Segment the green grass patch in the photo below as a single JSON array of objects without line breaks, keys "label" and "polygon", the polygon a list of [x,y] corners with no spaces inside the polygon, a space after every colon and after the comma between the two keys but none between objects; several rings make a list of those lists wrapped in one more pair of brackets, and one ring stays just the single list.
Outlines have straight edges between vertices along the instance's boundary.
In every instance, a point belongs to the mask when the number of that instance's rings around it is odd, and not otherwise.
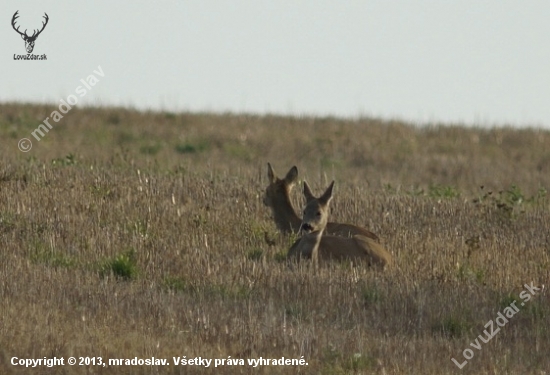
[{"label": "green grass patch", "polygon": [[135,253],[133,249],[118,255],[111,259],[107,259],[100,267],[100,275],[103,277],[110,275],[113,275],[118,278],[126,280],[132,280],[137,278],[139,272],[136,261],[135,257]]},{"label": "green grass patch", "polygon": [[166,276],[163,280],[163,281],[162,285],[167,289],[174,292],[183,292],[189,290],[189,286],[187,282],[182,278],[180,277]]},{"label": "green grass patch", "polygon": [[446,337],[451,338],[457,338],[462,337],[469,333],[473,325],[462,315],[460,316],[450,316],[445,318],[440,322],[433,325],[432,329],[434,333],[438,333]]},{"label": "green grass patch", "polygon": [[11,213],[7,212],[5,212],[0,214],[0,233],[7,233],[11,231],[15,228],[15,215]]},{"label": "green grass patch", "polygon": [[51,248],[49,245],[41,240],[37,240],[33,242],[33,247],[30,254],[30,260],[34,263],[39,264],[43,264],[52,267],[59,267],[68,268],[72,267],[76,265],[76,260],[66,255],[61,252]]},{"label": "green grass patch", "polygon": [[383,300],[383,296],[380,290],[375,286],[366,286],[361,289],[361,295],[364,301],[367,305],[376,304],[380,303]]},{"label": "green grass patch", "polygon": [[155,155],[159,153],[163,146],[159,143],[151,143],[153,144],[148,144],[141,146],[139,150],[141,154],[150,155]]},{"label": "green grass patch", "polygon": [[458,267],[457,274],[457,278],[462,281],[468,281],[466,280],[474,281],[478,283],[482,284],[485,280],[486,275],[484,269],[476,269],[467,263],[463,263]]},{"label": "green grass patch", "polygon": [[447,199],[455,198],[460,196],[460,193],[454,187],[450,186],[437,185],[433,185],[429,187],[427,194],[429,197],[436,198],[449,198]]},{"label": "green grass patch", "polygon": [[209,144],[205,141],[197,141],[199,142],[191,143],[182,143],[178,144],[177,143],[174,149],[177,153],[184,154],[188,154],[199,153],[205,151],[209,149]]},{"label": "green grass patch", "polygon": [[263,250],[259,249],[253,249],[255,250],[251,250],[246,254],[246,258],[249,260],[254,261],[258,261],[262,259],[263,255]]},{"label": "green grass patch", "polygon": [[274,260],[279,263],[282,263],[287,261],[287,256],[288,250],[282,250],[277,252],[276,252],[273,257]]},{"label": "green grass patch", "polygon": [[253,160],[254,156],[252,150],[249,146],[238,143],[226,143],[223,147],[224,151],[228,157],[233,157],[245,161],[249,161]]},{"label": "green grass patch", "polygon": [[52,165],[57,166],[73,166],[77,164],[78,164],[77,158],[74,154],[70,153],[63,158],[58,158],[54,159],[51,161]]}]

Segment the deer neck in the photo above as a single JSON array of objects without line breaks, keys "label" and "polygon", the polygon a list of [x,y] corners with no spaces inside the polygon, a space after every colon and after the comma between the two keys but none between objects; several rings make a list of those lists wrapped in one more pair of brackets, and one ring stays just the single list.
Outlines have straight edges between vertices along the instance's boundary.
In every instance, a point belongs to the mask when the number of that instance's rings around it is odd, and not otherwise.
[{"label": "deer neck", "polygon": [[285,195],[277,198],[272,208],[273,213],[276,224],[279,229],[284,232],[298,232],[300,228],[301,224],[301,220],[296,213],[290,201],[289,197]]},{"label": "deer neck", "polygon": [[314,236],[314,241],[311,252],[311,258],[314,264],[317,265],[319,260],[319,249],[321,241],[322,236],[324,231],[324,228],[316,232],[311,233],[312,236]]}]

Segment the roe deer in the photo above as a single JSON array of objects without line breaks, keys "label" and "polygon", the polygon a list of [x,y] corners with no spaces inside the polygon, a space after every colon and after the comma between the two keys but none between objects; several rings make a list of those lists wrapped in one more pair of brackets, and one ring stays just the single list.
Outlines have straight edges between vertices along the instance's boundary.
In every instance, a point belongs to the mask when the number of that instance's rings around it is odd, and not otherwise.
[{"label": "roe deer", "polygon": [[[290,198],[290,194],[297,181],[298,175],[298,169],[294,165],[283,179],[279,179],[276,175],[270,163],[268,163],[268,173],[269,185],[266,189],[263,200],[263,204],[271,208],[276,225],[281,232],[286,233],[299,233],[302,221],[292,206]],[[325,234],[349,237],[353,235],[362,235],[378,242],[379,239],[377,235],[363,228],[354,225],[329,222],[326,225]],[[304,182],[304,194],[307,198],[313,196],[308,186]]]},{"label": "roe deer", "polygon": [[292,189],[296,183],[298,176],[298,170],[295,165],[291,168],[283,179],[279,179],[276,175],[270,163],[268,163],[268,173],[269,185],[267,186],[263,200],[264,205],[270,207],[272,211],[274,220],[277,227],[282,233],[296,233],[300,230],[301,220],[296,213],[291,203],[290,196]]},{"label": "roe deer", "polygon": [[302,237],[295,242],[289,251],[287,257],[288,259],[299,258],[312,259],[315,263],[319,260],[323,261],[330,260],[348,260],[362,259],[366,260],[369,265],[383,267],[392,263],[392,255],[378,243],[363,235],[358,234],[351,237],[343,237],[323,234],[327,224],[329,209],[334,184],[334,180],[322,196],[317,198],[312,195],[308,185],[304,181],[304,195],[307,201],[301,226]]}]

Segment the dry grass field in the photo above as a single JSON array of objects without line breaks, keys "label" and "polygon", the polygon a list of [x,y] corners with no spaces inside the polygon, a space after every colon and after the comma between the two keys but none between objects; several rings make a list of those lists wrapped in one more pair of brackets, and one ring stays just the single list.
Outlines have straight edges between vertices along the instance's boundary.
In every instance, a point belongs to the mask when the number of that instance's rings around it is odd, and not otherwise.
[{"label": "dry grass field", "polygon": [[[419,127],[395,121],[238,115],[147,113],[123,109],[74,108],[38,142],[30,134],[56,107],[0,103],[0,374],[281,374],[550,374],[550,296],[547,292],[550,269],[550,196],[550,131],[429,126]],[[381,272],[361,264],[333,263],[315,269],[305,262],[289,267],[284,257],[294,238],[279,234],[263,201],[268,161],[281,177],[295,164],[317,195],[334,179],[336,183],[330,220],[358,224],[375,232],[394,257],[394,267]],[[67,366],[29,368],[11,365],[12,358],[64,357],[65,363],[70,356],[108,359],[165,358],[167,366]],[[224,359],[226,365],[215,367],[173,365],[173,357]],[[247,359],[304,359],[308,366],[248,365]],[[519,310],[500,328],[496,320],[514,302]],[[21,137],[33,140],[32,150],[24,154],[16,147]],[[299,184],[291,197],[300,213],[304,204]],[[483,343],[485,324],[494,320],[494,338]],[[533,292],[529,301],[525,301],[526,284],[547,287]],[[227,365],[228,359],[243,359],[244,365]],[[463,352],[470,358],[461,370],[451,361],[466,362]]]}]

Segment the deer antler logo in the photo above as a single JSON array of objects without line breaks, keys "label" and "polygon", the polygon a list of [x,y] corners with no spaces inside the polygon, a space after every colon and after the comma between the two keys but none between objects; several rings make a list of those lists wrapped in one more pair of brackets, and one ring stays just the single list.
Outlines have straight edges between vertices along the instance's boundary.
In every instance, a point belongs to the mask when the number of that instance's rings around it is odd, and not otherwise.
[{"label": "deer antler logo", "polygon": [[41,31],[36,30],[35,29],[31,37],[26,34],[27,29],[23,33],[19,31],[19,27],[16,28],[15,21],[19,16],[17,10],[13,16],[11,24],[15,31],[19,33],[25,42],[25,46],[27,53],[32,53],[35,43],[36,38],[37,38],[47,25],[49,18],[46,12],[44,17],[46,21],[43,24]]}]

